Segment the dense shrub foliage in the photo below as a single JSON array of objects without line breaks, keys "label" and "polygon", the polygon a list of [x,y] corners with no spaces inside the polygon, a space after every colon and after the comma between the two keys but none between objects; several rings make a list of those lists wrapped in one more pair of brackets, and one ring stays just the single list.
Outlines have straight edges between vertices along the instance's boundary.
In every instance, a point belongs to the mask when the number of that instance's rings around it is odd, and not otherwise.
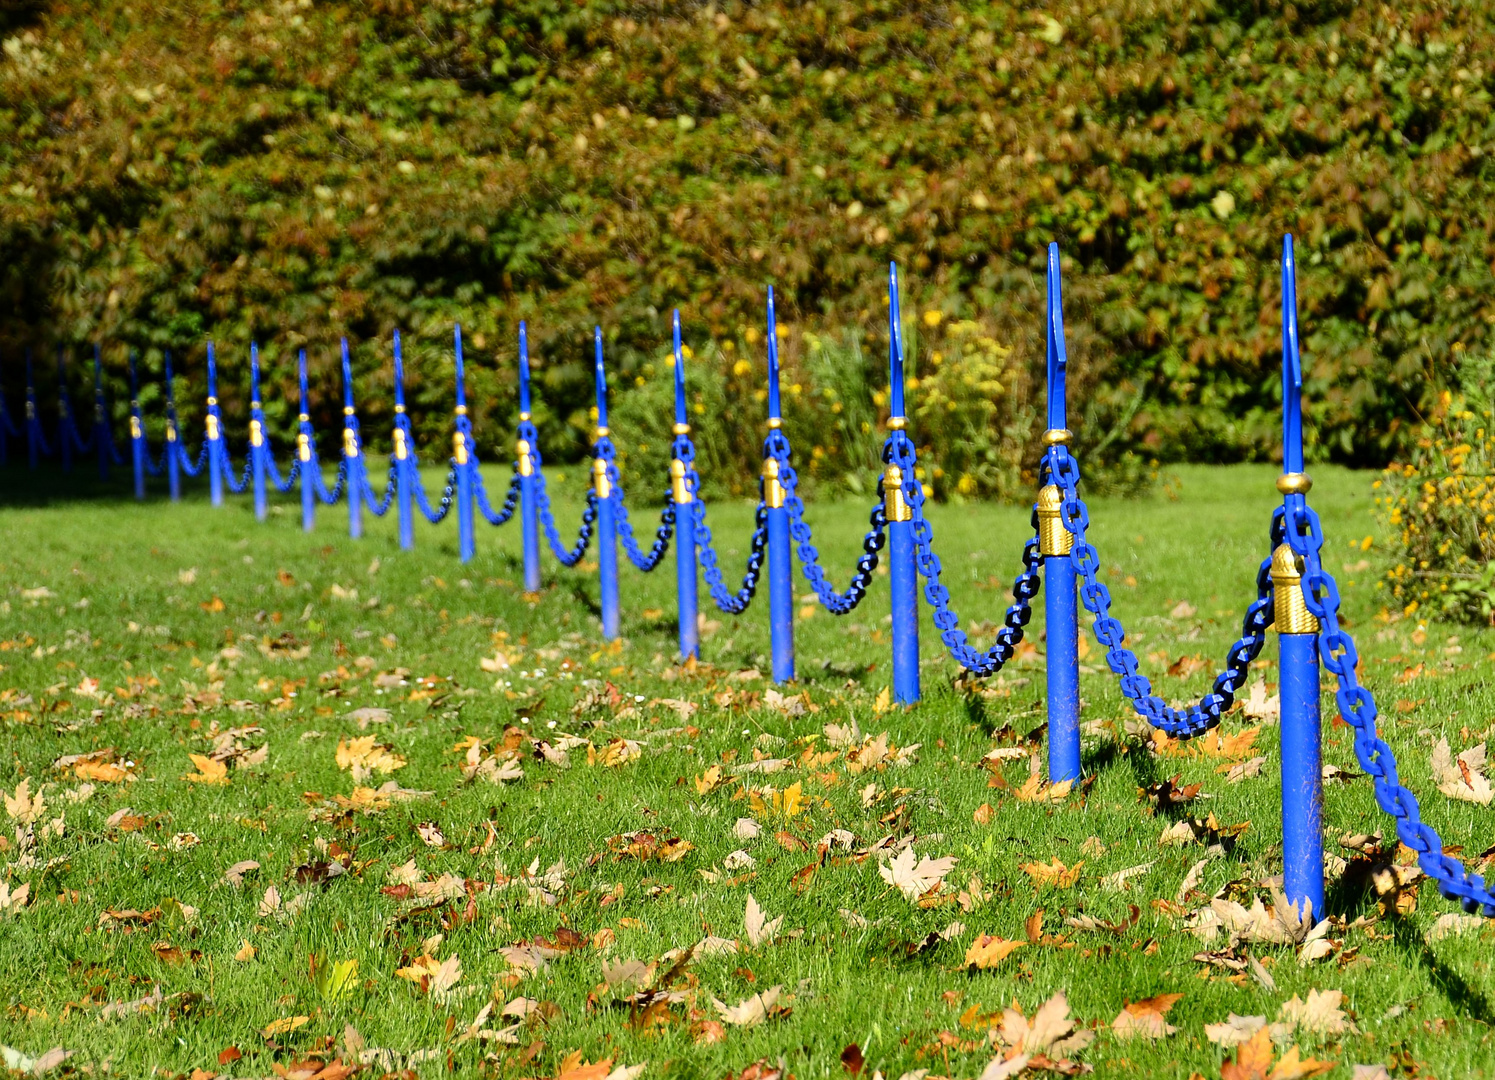
[{"label": "dense shrub foliage", "polygon": [[514,323],[530,319],[552,458],[580,452],[590,325],[604,325],[623,394],[664,394],[668,310],[682,307],[711,422],[731,427],[718,448],[747,476],[755,446],[764,284],[780,288],[789,374],[818,476],[856,476],[866,468],[874,406],[841,396],[844,388],[882,385],[885,262],[902,262],[911,327],[921,331],[919,439],[933,442],[941,494],[1004,492],[1033,464],[1042,356],[1041,267],[1047,241],[1064,246],[1080,449],[1169,459],[1270,457],[1276,442],[1277,256],[1282,231],[1298,234],[1312,456],[1384,465],[1438,388],[1456,380],[1453,345],[1490,345],[1495,176],[1488,159],[1495,37],[1486,5],[1410,0],[1395,5],[1334,0],[1057,0],[1044,8],[1006,3],[790,2],[367,0],[155,4],[34,0],[4,8],[0,68],[0,339],[12,392],[18,348],[104,339],[115,373],[132,345],[154,366],[168,345],[199,373],[205,334],[223,341],[230,403],[242,392],[248,338],[260,337],[279,388],[289,392],[294,347],[305,344],[329,390],[339,333],[356,339],[366,392],[387,381],[388,330],[405,328],[425,435],[444,428],[453,319],[466,326],[484,438],[497,439],[513,407]]},{"label": "dense shrub foliage", "polygon": [[1461,395],[1445,392],[1438,398],[1436,412],[1418,429],[1404,460],[1391,463],[1378,486],[1378,503],[1390,526],[1397,556],[1385,581],[1396,604],[1409,616],[1425,608],[1433,613],[1495,624],[1495,398],[1491,381],[1495,376],[1495,361],[1483,356],[1466,363],[1469,389]]}]

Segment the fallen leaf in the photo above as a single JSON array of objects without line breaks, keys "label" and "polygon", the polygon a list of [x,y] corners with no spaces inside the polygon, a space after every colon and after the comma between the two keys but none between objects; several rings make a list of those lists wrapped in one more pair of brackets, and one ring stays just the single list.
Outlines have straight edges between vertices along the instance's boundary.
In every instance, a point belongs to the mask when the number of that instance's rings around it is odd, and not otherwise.
[{"label": "fallen leaf", "polygon": [[710,1000],[724,1023],[735,1026],[754,1026],[771,1016],[785,1011],[777,1003],[783,989],[781,985],[776,985],[760,993],[753,995],[734,1006],[729,1006],[714,997]]},{"label": "fallen leaf", "polygon": [[1065,889],[1073,887],[1077,882],[1084,861],[1077,862],[1073,867],[1067,867],[1056,857],[1052,857],[1049,864],[1034,862],[1021,864],[1020,868],[1032,878],[1037,886],[1052,885],[1057,888]]},{"label": "fallen leaf", "polygon": [[1019,940],[1010,940],[984,933],[978,936],[965,954],[965,964],[983,970],[994,967],[1014,951],[1025,946],[1027,942]]},{"label": "fallen leaf", "polygon": [[304,1015],[298,1015],[282,1018],[274,1021],[261,1030],[262,1036],[266,1038],[281,1034],[285,1034],[298,1029],[310,1022],[310,1016]]},{"label": "fallen leaf", "polygon": [[1489,805],[1495,795],[1485,774],[1486,764],[1486,746],[1483,742],[1460,753],[1457,758],[1453,757],[1447,739],[1441,738],[1432,752],[1432,770],[1440,791],[1451,798],[1481,805]]},{"label": "fallen leaf", "polygon": [[1111,1024],[1113,1034],[1123,1040],[1139,1037],[1154,1040],[1174,1034],[1177,1029],[1165,1021],[1166,1014],[1183,995],[1175,993],[1157,995],[1143,1000],[1126,1004]]},{"label": "fallen leaf", "polygon": [[235,960],[241,962],[248,962],[254,960],[258,950],[247,939],[243,939],[241,947],[234,955]]},{"label": "fallen leaf", "polygon": [[232,865],[224,873],[225,882],[236,888],[242,885],[245,876],[261,869],[261,864],[256,860],[243,860]]},{"label": "fallen leaf", "polygon": [[897,888],[909,901],[916,901],[935,887],[943,883],[943,879],[959,861],[954,856],[935,859],[926,857],[919,861],[911,848],[906,848],[895,857],[879,866],[879,874],[887,882]]},{"label": "fallen leaf", "polygon": [[1204,1030],[1209,1041],[1226,1048],[1235,1047],[1247,1041],[1259,1031],[1267,1026],[1266,1016],[1239,1016],[1231,1011],[1224,1022],[1217,1024],[1205,1024]]},{"label": "fallen leaf", "polygon": [[746,901],[745,926],[747,937],[750,945],[755,948],[765,942],[770,942],[779,929],[783,921],[783,915],[768,921],[753,895],[749,894]]}]

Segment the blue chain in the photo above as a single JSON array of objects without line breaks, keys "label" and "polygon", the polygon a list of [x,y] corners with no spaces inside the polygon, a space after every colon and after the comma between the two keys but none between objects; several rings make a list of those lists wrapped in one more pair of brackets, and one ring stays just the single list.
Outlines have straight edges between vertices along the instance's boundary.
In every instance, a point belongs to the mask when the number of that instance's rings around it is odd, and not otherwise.
[{"label": "blue chain", "polygon": [[381,496],[376,495],[368,481],[366,468],[359,470],[360,483],[363,491],[365,505],[373,516],[382,517],[387,513],[393,501],[397,488],[397,466],[393,458],[391,458],[385,490]]},{"label": "blue chain", "polygon": [[[1082,576],[1081,601],[1094,618],[1094,632],[1099,643],[1107,649],[1107,666],[1120,677],[1121,692],[1133,703],[1133,708],[1153,726],[1178,739],[1191,739],[1217,726],[1247,680],[1250,664],[1260,652],[1274,618],[1270,554],[1260,565],[1257,576],[1258,596],[1243,616],[1242,636],[1229,650],[1225,669],[1215,678],[1212,691],[1195,704],[1177,710],[1152,693],[1150,681],[1139,673],[1139,660],[1124,644],[1125,632],[1120,622],[1110,614],[1111,597],[1108,588],[1098,580],[1100,565],[1097,549],[1086,540],[1088,509],[1078,495],[1079,466],[1064,444],[1059,444],[1049,448],[1044,461],[1045,482],[1057,483],[1062,492],[1061,523],[1075,537],[1070,557],[1076,572]],[[1274,527],[1274,544],[1278,539],[1278,530]]]},{"label": "blue chain", "polygon": [[694,540],[697,547],[704,578],[714,603],[724,613],[736,615],[746,610],[754,596],[760,579],[767,541],[767,507],[761,496],[755,511],[755,527],[750,540],[750,550],[740,589],[734,594],[726,588],[710,529],[706,524],[706,506],[700,494],[700,479],[695,466],[695,447],[688,435],[678,435],[674,441],[672,454],[685,465],[684,481],[696,504]]},{"label": "blue chain", "polygon": [[144,459],[144,465],[146,472],[149,476],[160,477],[166,468],[169,458],[176,444],[168,441],[159,457],[154,463],[152,460],[148,440],[143,439]]},{"label": "blue chain", "polygon": [[666,501],[651,549],[646,555],[638,545],[629,516],[616,465],[616,451],[609,437],[601,436],[594,445],[594,455],[606,462],[606,474],[609,482],[610,496],[615,511],[617,531],[626,555],[637,569],[646,573],[653,571],[660,563],[668,547],[673,534],[676,514],[671,492],[666,491]]},{"label": "blue chain", "polygon": [[200,475],[212,446],[212,440],[205,439],[195,464],[190,462],[190,456],[184,445],[178,442],[170,445],[176,446],[179,456],[179,465],[188,477],[196,477]]},{"label": "blue chain", "polygon": [[924,589],[925,598],[933,610],[932,621],[951,657],[964,668],[983,678],[996,673],[1011,659],[1031,617],[1031,601],[1039,592],[1041,559],[1035,514],[1035,535],[1025,543],[1022,553],[1023,570],[1015,578],[1012,593],[1014,601],[1004,614],[1004,625],[998,630],[993,646],[984,653],[969,645],[967,634],[959,628],[959,617],[950,606],[950,592],[940,579],[942,564],[932,547],[932,527],[923,514],[925,495],[916,475],[917,459],[913,442],[903,430],[891,433],[884,449],[884,460],[902,469],[904,498],[911,509],[917,568],[926,581]]},{"label": "blue chain", "polygon": [[521,421],[518,430],[519,439],[528,441],[532,449],[534,469],[536,509],[554,555],[564,566],[573,567],[580,561],[590,542],[597,513],[596,489],[589,490],[576,545],[569,550],[565,547],[552,513],[546,482],[542,469],[543,461],[539,448],[538,435],[532,421]]},{"label": "blue chain", "polygon": [[1383,811],[1395,819],[1398,839],[1417,853],[1420,869],[1435,881],[1442,896],[1460,903],[1466,911],[1495,918],[1495,899],[1481,875],[1469,872],[1459,860],[1444,854],[1442,842],[1436,831],[1421,821],[1417,798],[1399,782],[1394,754],[1377,733],[1377,709],[1371,692],[1357,682],[1358,655],[1352,637],[1340,627],[1338,613],[1340,599],[1334,578],[1322,567],[1320,556],[1323,536],[1319,520],[1302,495],[1287,495],[1286,505],[1274,514],[1274,534],[1282,536],[1304,563],[1302,582],[1306,606],[1321,624],[1318,642],[1320,661],[1337,679],[1336,701],[1341,714],[1355,730],[1354,745],[1360,767],[1372,777],[1376,800]]},{"label": "blue chain", "polygon": [[234,480],[235,472],[232,463],[231,456],[222,440],[217,441],[220,462],[224,471],[224,479],[231,493],[240,494],[244,492],[248,486],[251,477],[253,456],[252,451],[247,455],[241,475],[238,481]]},{"label": "blue chain", "polygon": [[318,498],[326,505],[333,505],[341,498],[348,478],[348,458],[340,458],[335,483],[330,492],[326,487],[321,472],[319,460],[314,456],[309,464],[312,471],[315,492]]},{"label": "blue chain", "polygon": [[51,457],[53,453],[52,449],[45,437],[40,421],[34,418],[31,422],[34,426],[31,428],[34,432],[38,447],[41,456]]},{"label": "blue chain", "polygon": [[449,459],[449,471],[440,500],[440,510],[432,511],[423,485],[419,477],[419,457],[412,452],[410,469],[414,482],[412,493],[417,507],[425,518],[433,525],[438,524],[448,516],[453,504],[458,466],[454,459]]},{"label": "blue chain", "polygon": [[300,459],[294,459],[288,473],[283,478],[272,456],[267,454],[265,463],[267,476],[276,489],[282,493],[287,493],[292,489],[300,475]]},{"label": "blue chain", "polygon": [[863,598],[879,561],[878,553],[885,543],[886,519],[881,484],[879,480],[879,499],[868,517],[872,528],[864,537],[863,550],[848,589],[841,594],[830,584],[818,562],[819,554],[814,545],[811,527],[804,519],[804,503],[797,493],[797,474],[792,466],[790,444],[780,428],[771,429],[764,443],[764,457],[774,457],[779,467],[779,479],[785,490],[785,507],[789,516],[791,537],[796,543],[802,571],[822,604],[834,615],[844,615],[855,609]]},{"label": "blue chain", "polygon": [[518,506],[521,490],[521,481],[518,471],[518,463],[514,463],[504,502],[498,511],[494,511],[488,498],[485,485],[478,462],[474,455],[471,465],[475,502],[482,516],[493,526],[502,526],[511,520]]}]

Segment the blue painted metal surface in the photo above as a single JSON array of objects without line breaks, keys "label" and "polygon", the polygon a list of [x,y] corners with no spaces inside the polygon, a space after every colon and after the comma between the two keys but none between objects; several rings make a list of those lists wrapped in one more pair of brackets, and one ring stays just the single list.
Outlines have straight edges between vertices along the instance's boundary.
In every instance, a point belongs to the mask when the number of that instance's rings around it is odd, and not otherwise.
[{"label": "blue painted metal surface", "polygon": [[207,368],[208,390],[205,439],[208,444],[206,458],[209,471],[210,497],[211,504],[216,507],[223,505],[224,469],[222,447],[222,436],[221,415],[216,392],[216,356],[214,343],[210,340],[207,344]]},{"label": "blue painted metal surface", "polygon": [[165,459],[170,499],[175,502],[180,500],[180,432],[174,394],[174,375],[170,350],[166,350],[164,354],[165,376],[166,411],[167,418]]},{"label": "blue painted metal surface", "polygon": [[414,548],[414,531],[412,491],[416,477],[415,447],[410,420],[406,410],[401,334],[396,328],[393,333],[394,389],[395,394],[394,449],[396,476],[397,523],[399,544],[403,551]]},{"label": "blue painted metal surface", "polygon": [[538,481],[534,471],[537,451],[537,436],[532,419],[531,382],[527,338],[527,324],[522,320],[519,325],[519,348],[518,352],[520,409],[519,439],[524,445],[519,448],[520,455],[529,454],[529,470],[521,470],[520,512],[524,583],[525,591],[537,594],[541,587],[538,511],[536,490]]},{"label": "blue painted metal surface", "polygon": [[[1046,626],[1046,676],[1050,781],[1056,782],[1080,779],[1080,715],[1078,653],[1078,617],[1075,569],[1069,555],[1051,555],[1044,557],[1044,590]],[[1048,429],[1058,431],[1066,429],[1066,380],[1067,358],[1063,328],[1062,293],[1058,244],[1051,243],[1048,250],[1046,319],[1046,352],[1048,383]]]},{"label": "blue painted metal surface", "polygon": [[306,351],[302,348],[298,354],[298,372],[299,394],[297,455],[300,467],[302,514],[302,527],[305,532],[311,532],[315,526],[316,485],[320,468],[316,455],[315,436],[311,423],[308,408],[308,384]]},{"label": "blue painted metal surface", "polygon": [[[1317,641],[1313,634],[1280,634],[1280,674],[1284,888],[1287,899],[1302,913],[1306,903],[1317,918],[1324,912],[1324,872],[1323,868],[1320,679]],[[1301,401],[1302,367],[1299,346],[1293,237],[1284,235],[1281,263],[1284,475],[1303,472]],[[1283,497],[1288,520],[1300,519],[1307,507],[1305,494],[1293,493]]]},{"label": "blue painted metal surface", "polygon": [[[603,638],[610,640],[617,638],[620,632],[620,622],[615,503],[611,492],[605,497],[599,490],[597,502],[597,527],[596,538],[599,569],[600,600]],[[599,441],[606,436],[608,427],[607,388],[601,327],[597,325],[594,329],[594,350],[595,354],[594,377]]]},{"label": "blue painted metal surface", "polygon": [[252,340],[250,353],[251,361],[251,387],[249,451],[254,510],[257,520],[264,521],[268,514],[268,504],[266,459],[268,448],[260,391],[260,370],[257,343]]},{"label": "blue painted metal surface", "polygon": [[465,391],[465,372],[461,328],[457,324],[454,329],[455,381],[456,399],[453,446],[453,459],[456,465],[456,490],[459,542],[459,558],[464,563],[470,561],[475,553],[474,515],[472,469],[473,465],[473,445]]},{"label": "blue painted metal surface", "polygon": [[98,470],[100,478],[107,478],[112,463],[113,445],[112,436],[107,414],[102,375],[101,352],[100,346],[96,343],[93,348],[94,390],[94,405],[93,438],[97,456]]},{"label": "blue painted metal surface", "polygon": [[142,415],[139,401],[137,359],[135,352],[131,349],[129,357],[130,401],[130,443],[135,497],[139,500],[145,499],[146,449]]},{"label": "blue painted metal surface", "polygon": [[[795,679],[793,568],[789,514],[784,505],[770,506],[766,509],[772,678],[778,683]],[[770,429],[781,426],[779,361],[774,290],[770,285],[767,296],[768,409]]]},{"label": "blue painted metal surface", "polygon": [[363,531],[362,509],[364,485],[362,471],[364,466],[359,424],[356,416],[351,362],[347,339],[341,338],[341,357],[344,391],[344,413],[343,456],[346,468],[346,478],[345,487],[349,518],[349,534],[351,538],[361,538]]},{"label": "blue painted metal surface", "polygon": [[[918,608],[918,574],[915,560],[916,546],[913,524],[911,520],[890,520],[887,524],[892,645],[893,697],[900,704],[916,703],[921,697],[919,655]],[[891,462],[891,445],[906,422],[905,403],[905,363],[902,333],[897,263],[889,263],[890,400],[890,436],[883,456]],[[904,478],[899,470],[900,485]]]},{"label": "blue painted metal surface", "polygon": [[[695,536],[697,500],[684,481],[684,463],[677,451],[672,460],[680,461],[681,481],[672,481],[672,498],[675,502],[675,523],[677,575],[677,632],[680,659],[699,658],[698,567]],[[672,324],[674,359],[675,443],[689,439],[689,418],[684,371],[685,358],[681,338],[680,315],[677,308],[673,313]],[[678,501],[683,496],[690,500],[685,502]]]},{"label": "blue painted metal surface", "polygon": [[64,346],[59,345],[57,355],[58,411],[59,416],[57,437],[63,472],[70,472],[73,465],[73,454],[77,436],[72,411],[71,396],[67,381],[66,358]]},{"label": "blue painted metal surface", "polygon": [[1280,704],[1284,894],[1302,915],[1311,910],[1315,921],[1324,915],[1323,797],[1321,744],[1320,679],[1317,640],[1314,634],[1280,634]]},{"label": "blue painted metal surface", "polygon": [[26,399],[25,412],[27,439],[28,463],[30,470],[35,471],[39,465],[39,458],[43,451],[44,438],[37,406],[37,397],[35,388],[33,355],[29,346],[25,352]]}]

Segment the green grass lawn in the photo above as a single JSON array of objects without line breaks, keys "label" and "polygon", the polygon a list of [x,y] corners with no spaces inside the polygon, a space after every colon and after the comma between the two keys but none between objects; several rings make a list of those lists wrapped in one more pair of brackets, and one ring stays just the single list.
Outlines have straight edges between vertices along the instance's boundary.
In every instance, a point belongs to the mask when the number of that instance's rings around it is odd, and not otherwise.
[{"label": "green grass lawn", "polygon": [[[1279,1023],[1275,1052],[1326,1062],[1343,1078],[1358,1064],[1390,1063],[1392,1076],[1492,1076],[1490,932],[1477,925],[1428,934],[1455,907],[1415,883],[1379,898],[1360,861],[1332,887],[1325,957],[1308,961],[1294,945],[1202,938],[1185,927],[1216,896],[1250,906],[1281,870],[1275,726],[1232,713],[1212,751],[1158,753],[1138,732],[1095,647],[1084,664],[1086,787],[1057,802],[1029,798],[1027,754],[983,768],[988,751],[1021,747],[1044,719],[1041,601],[1022,658],[987,685],[961,688],[925,620],[925,702],[890,710],[886,590],[841,620],[807,607],[795,626],[801,680],[787,700],[769,695],[764,597],[739,619],[711,612],[697,670],[674,667],[673,556],[650,578],[623,568],[623,643],[600,642],[595,568],[567,572],[547,556],[543,594],[522,594],[517,528],[480,528],[477,558],[457,562],[454,524],[419,528],[415,552],[399,551],[391,519],[350,541],[344,508],[324,509],[311,536],[288,501],[261,525],[243,497],[216,511],[201,497],[137,504],[86,479],[9,468],[0,509],[0,710],[8,740],[0,781],[12,801],[0,852],[2,898],[29,887],[0,917],[0,1043],[34,1057],[55,1046],[77,1052],[62,1067],[120,1076],[265,1076],[311,1058],[369,1061],[366,1074],[592,1076],[641,1065],[644,1076],[723,1077],[762,1059],[801,1078],[846,1073],[977,1077],[995,1056],[1004,1007],[1029,1015],[1058,991],[1094,1041],[1070,1057],[1103,1075],[1216,1076],[1235,1055],[1206,1036],[1231,1013]],[[1270,467],[1178,468],[1152,498],[1092,503],[1093,530],[1121,616],[1161,695],[1197,699],[1240,631],[1275,500]],[[1458,753],[1487,737],[1495,634],[1383,613],[1370,475],[1321,468],[1313,495],[1387,738],[1430,823],[1469,859],[1495,844],[1491,810],[1438,793],[1429,758],[1439,735]],[[1027,527],[1027,510],[983,505],[933,508],[936,543],[965,626],[999,623]],[[1327,789],[1327,848],[1342,859],[1341,835],[1390,831],[1364,776]],[[865,504],[810,505],[824,559],[843,583],[860,545]],[[1112,1027],[1125,1004],[1175,994],[1163,1037],[1123,1039]],[[752,508],[714,504],[709,514],[726,566],[741,571]],[[917,902],[884,880],[903,849],[936,863]],[[965,964],[981,934],[1025,943],[985,971]],[[1325,762],[1358,774],[1347,727],[1326,727]],[[1138,792],[1174,777],[1196,797],[1157,809]],[[553,486],[562,522],[576,522],[582,469]],[[1342,1018],[1321,1000],[1295,1029],[1293,997],[1342,990]],[[1163,832],[1212,815],[1217,831],[1164,847]],[[1042,884],[1022,866],[1056,860],[1079,873]],[[1260,773],[1231,782],[1225,770],[1260,755]],[[1275,640],[1268,640],[1258,676],[1275,684]],[[832,745],[854,723],[872,744]],[[772,924],[746,926],[750,896]],[[23,781],[44,807],[14,801]],[[224,872],[252,860],[239,885]]]}]

